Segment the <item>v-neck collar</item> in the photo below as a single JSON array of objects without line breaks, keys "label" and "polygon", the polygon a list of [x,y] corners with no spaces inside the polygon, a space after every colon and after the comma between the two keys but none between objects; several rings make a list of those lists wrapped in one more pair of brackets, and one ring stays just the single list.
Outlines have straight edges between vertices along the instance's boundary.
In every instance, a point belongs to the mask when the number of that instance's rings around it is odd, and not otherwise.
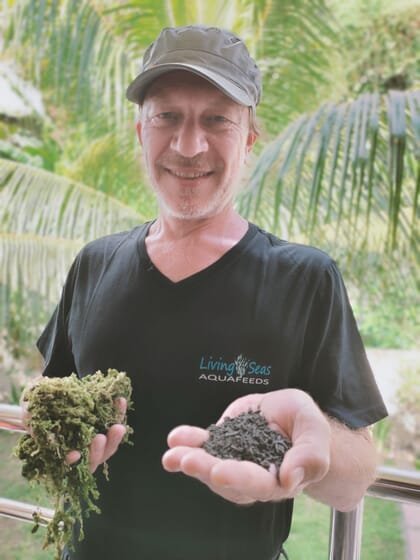
[{"label": "v-neck collar", "polygon": [[248,222],[248,228],[242,238],[220,257],[215,261],[206,267],[189,276],[178,281],[173,281],[161,272],[153,263],[148,254],[145,241],[149,230],[153,222],[148,222],[145,226],[139,240],[139,250],[141,266],[146,271],[156,280],[163,283],[168,286],[179,287],[186,286],[190,286],[195,283],[200,281],[217,270],[225,266],[237,257],[246,247],[251,239],[254,237],[258,230],[257,226]]}]

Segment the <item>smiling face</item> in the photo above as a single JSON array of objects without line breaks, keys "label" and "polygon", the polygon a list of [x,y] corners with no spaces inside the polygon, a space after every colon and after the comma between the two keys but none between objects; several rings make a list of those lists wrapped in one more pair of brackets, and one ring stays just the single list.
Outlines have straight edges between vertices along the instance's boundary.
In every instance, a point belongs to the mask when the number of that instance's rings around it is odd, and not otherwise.
[{"label": "smiling face", "polygon": [[138,132],[148,172],[159,203],[160,212],[175,218],[186,219],[201,219],[216,215],[232,202],[238,188],[244,161],[255,140],[255,135],[249,131],[249,108],[236,103],[207,81],[189,72],[175,71],[156,79],[149,89],[142,107],[141,118],[138,124]]}]

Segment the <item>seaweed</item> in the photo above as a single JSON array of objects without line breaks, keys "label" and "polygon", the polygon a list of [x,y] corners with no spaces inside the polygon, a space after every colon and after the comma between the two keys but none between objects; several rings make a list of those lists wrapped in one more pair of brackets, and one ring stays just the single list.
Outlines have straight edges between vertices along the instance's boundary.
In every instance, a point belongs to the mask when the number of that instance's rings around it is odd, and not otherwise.
[{"label": "seaweed", "polygon": [[[22,462],[22,475],[33,484],[42,484],[53,499],[55,515],[48,525],[44,546],[55,545],[56,560],[60,559],[63,546],[70,543],[74,527],[77,521],[79,541],[83,539],[83,515],[88,516],[91,512],[100,513],[100,509],[95,503],[100,496],[95,478],[89,469],[89,445],[96,434],[105,433],[113,424],[122,423],[127,427],[123,442],[130,443],[129,438],[133,431],[126,423],[126,416],[119,411],[114,402],[119,396],[127,399],[127,410],[132,408],[131,397],[132,390],[130,378],[124,373],[110,368],[105,376],[100,370],[79,380],[75,373],[65,377],[43,378],[25,390],[22,396],[22,403],[28,414],[28,433],[21,436],[14,450],[15,454]],[[71,465],[66,462],[67,452],[77,449],[82,457],[76,464]],[[108,465],[104,463],[104,474],[108,479]],[[34,517],[35,524],[33,532],[37,529],[39,521]]]}]

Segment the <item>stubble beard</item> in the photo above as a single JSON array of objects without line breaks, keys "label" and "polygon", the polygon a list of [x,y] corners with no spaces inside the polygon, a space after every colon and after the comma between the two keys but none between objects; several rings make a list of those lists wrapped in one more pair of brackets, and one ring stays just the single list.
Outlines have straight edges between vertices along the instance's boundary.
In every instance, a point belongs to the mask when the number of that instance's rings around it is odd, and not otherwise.
[{"label": "stubble beard", "polygon": [[231,177],[229,182],[217,187],[213,193],[204,201],[200,195],[201,186],[184,187],[182,193],[173,201],[167,199],[165,189],[160,187],[160,179],[153,171],[153,167],[157,168],[165,173],[165,169],[178,166],[186,169],[190,168],[195,170],[200,169],[204,171],[211,169],[213,173],[218,173],[223,180],[224,165],[219,162],[209,162],[200,155],[192,158],[186,158],[178,154],[166,154],[157,159],[155,166],[151,165],[146,154],[144,153],[144,163],[149,179],[149,184],[157,199],[159,210],[167,216],[181,220],[196,220],[209,218],[220,213],[227,207],[234,204],[235,198],[242,188],[244,173],[243,168],[236,177]]},{"label": "stubble beard", "polygon": [[197,187],[185,188],[182,195],[173,203],[167,201],[164,194],[160,190],[159,186],[153,185],[153,189],[157,197],[158,204],[161,212],[170,217],[180,220],[197,220],[210,218],[216,215],[226,208],[232,201],[232,196],[228,193],[228,189],[225,187],[221,190],[216,191],[212,197],[205,202],[201,201],[199,196],[197,196]]},{"label": "stubble beard", "polygon": [[[230,190],[229,185],[220,186],[203,201],[202,194],[200,194],[201,186],[183,187],[182,193],[172,202],[167,200],[165,189],[161,188],[159,179],[153,179],[153,175],[149,166],[147,168],[152,188],[155,193],[160,211],[169,217],[181,220],[196,220],[209,218],[219,213],[232,203],[235,193],[236,195],[237,189]],[[199,158],[184,158],[179,155],[174,158],[163,158],[157,161],[157,165],[161,169],[169,168],[179,166],[185,169],[189,168],[194,169],[212,169],[213,173],[219,173],[222,175],[223,170],[220,165],[208,164],[201,162]],[[208,180],[204,178],[203,181]]]}]

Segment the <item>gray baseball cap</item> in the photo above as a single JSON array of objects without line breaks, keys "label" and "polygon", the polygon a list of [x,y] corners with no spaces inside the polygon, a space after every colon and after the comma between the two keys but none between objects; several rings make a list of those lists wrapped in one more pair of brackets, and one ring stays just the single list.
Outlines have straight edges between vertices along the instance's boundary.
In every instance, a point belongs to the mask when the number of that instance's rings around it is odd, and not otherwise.
[{"label": "gray baseball cap", "polygon": [[147,89],[151,82],[164,74],[174,70],[186,70],[198,75],[209,81],[237,103],[255,108],[261,97],[261,79],[260,72],[255,62],[251,57],[244,42],[232,32],[214,27],[210,27],[198,25],[190,25],[181,27],[163,29],[155,41],[149,46],[145,52],[140,73],[127,88],[126,95],[130,101],[141,104],[143,100]]}]

